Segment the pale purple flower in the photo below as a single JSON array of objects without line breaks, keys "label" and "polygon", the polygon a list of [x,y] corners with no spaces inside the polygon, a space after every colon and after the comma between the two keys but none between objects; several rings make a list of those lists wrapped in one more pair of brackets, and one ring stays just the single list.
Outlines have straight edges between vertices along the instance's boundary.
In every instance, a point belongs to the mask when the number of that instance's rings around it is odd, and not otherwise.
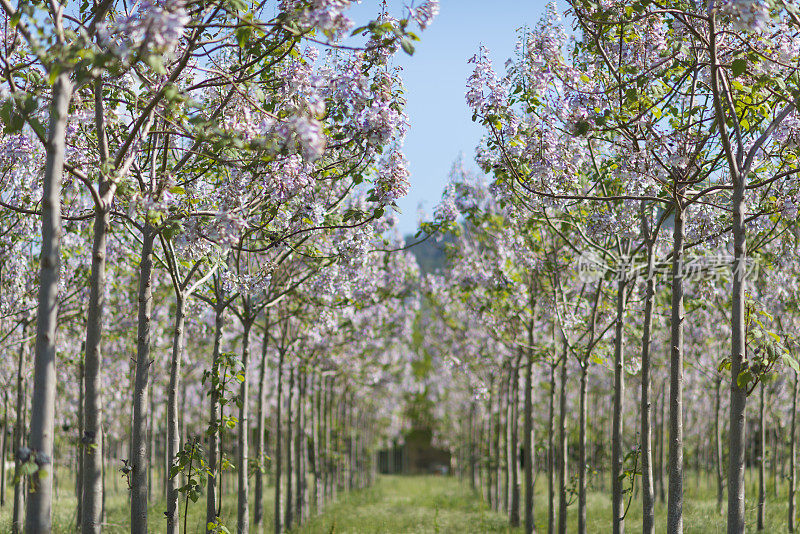
[{"label": "pale purple flower", "polygon": [[439,0],[426,0],[419,7],[411,9],[411,14],[414,20],[415,20],[422,30],[425,30],[439,13]]}]

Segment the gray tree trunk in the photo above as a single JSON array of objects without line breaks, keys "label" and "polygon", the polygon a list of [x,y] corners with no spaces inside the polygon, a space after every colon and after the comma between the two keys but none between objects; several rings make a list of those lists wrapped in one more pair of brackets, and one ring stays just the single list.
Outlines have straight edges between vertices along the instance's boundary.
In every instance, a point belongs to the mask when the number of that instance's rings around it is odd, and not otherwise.
[{"label": "gray tree trunk", "polygon": [[293,451],[294,419],[293,399],[295,379],[295,367],[294,363],[290,363],[289,380],[287,391],[287,407],[286,420],[287,424],[286,449],[286,472],[287,476],[286,495],[286,500],[284,512],[284,520],[286,531],[291,530],[293,526],[294,514],[294,478],[295,472],[293,458]]},{"label": "gray tree trunk", "polygon": [[[179,425],[178,402],[178,393],[180,389],[181,369],[185,343],[185,301],[182,295],[176,293],[176,308],[174,320],[173,345],[168,390],[167,423],[167,453],[169,461],[168,468],[170,469],[181,448],[181,437]],[[175,534],[179,526],[179,489],[182,475],[171,476],[168,473],[167,504],[166,520],[167,522],[167,534]]]},{"label": "gray tree trunk", "polygon": [[6,390],[3,395],[3,410],[2,433],[2,441],[0,447],[0,457],[2,460],[0,475],[0,507],[5,507],[6,481],[6,471],[5,464],[7,457],[7,446],[8,424],[8,391]]},{"label": "gray tree trunk", "polygon": [[579,432],[578,455],[579,459],[578,474],[578,534],[586,534],[587,479],[587,430],[588,408],[587,402],[588,388],[588,368],[589,362],[587,357],[581,364],[579,403]]},{"label": "gray tree trunk", "polygon": [[740,534],[745,532],[745,427],[746,391],[738,387],[737,381],[745,356],[745,302],[746,238],[744,218],[744,177],[736,176],[733,180],[732,205],[733,213],[733,238],[734,246],[731,339],[731,375],[730,390],[728,488],[728,519],[727,530],[728,534]]},{"label": "gray tree trunk", "polygon": [[510,433],[509,456],[511,477],[509,489],[510,493],[509,522],[512,527],[518,527],[520,524],[520,499],[519,446],[519,427],[518,423],[519,417],[519,368],[520,358],[517,358],[516,364],[512,366],[511,387]]},{"label": "gray tree trunk", "polygon": [[258,534],[262,534],[264,530],[263,470],[265,466],[265,462],[266,402],[267,389],[266,385],[267,375],[267,352],[270,327],[269,316],[267,311],[262,347],[261,359],[259,373],[259,385],[257,411],[257,424],[256,449],[255,453],[258,465],[255,474],[254,531]]},{"label": "gray tree trunk", "polygon": [[[655,268],[654,239],[648,236],[647,250],[648,262],[646,283],[642,341],[641,396],[640,415],[641,419],[640,432],[641,448],[640,455],[641,461],[642,483],[643,534],[654,534],[655,528],[655,502],[652,457],[651,377],[651,349],[654,295],[655,291]],[[643,220],[646,229],[648,220]]]},{"label": "gray tree trunk", "polygon": [[26,507],[25,529],[30,534],[42,534],[51,532],[53,456],[56,380],[56,335],[58,308],[58,292],[60,268],[61,210],[61,184],[64,160],[66,128],[72,92],[72,86],[68,71],[56,76],[52,91],[41,208],[42,216],[42,235],[40,261],[37,321],[29,449],[36,454],[35,460],[40,469],[29,480],[29,495]]},{"label": "gray tree trunk", "polygon": [[277,371],[275,426],[275,438],[274,461],[275,476],[274,509],[274,530],[275,534],[279,534],[283,532],[282,525],[282,511],[281,504],[283,459],[282,454],[283,445],[282,426],[283,398],[282,394],[283,386],[283,371],[285,355],[285,349],[282,345],[279,349],[279,357]]},{"label": "gray tree trunk", "polygon": [[[83,534],[100,534],[102,522],[102,457],[103,453],[102,432],[102,387],[100,376],[102,353],[103,320],[105,315],[107,236],[109,224],[109,211],[107,205],[96,205],[93,230],[93,244],[89,301],[87,317],[85,348],[85,391],[83,409],[85,422],[82,436],[82,451],[81,468],[82,478],[81,513],[80,528]],[[102,86],[99,81],[95,87],[95,122],[102,165],[108,158],[102,97]],[[109,185],[102,171],[98,178],[98,191],[102,199],[106,195]]]},{"label": "gray tree trunk", "polygon": [[559,496],[558,530],[559,534],[566,534],[567,530],[567,475],[568,465],[567,461],[568,455],[567,430],[567,348],[566,343],[562,343],[562,353],[560,365],[559,419],[558,452],[557,456],[558,460]]},{"label": "gray tree trunk", "polygon": [[721,386],[722,380],[720,375],[715,380],[715,461],[717,484],[717,505],[718,511],[721,515],[723,511],[724,487],[724,474],[722,445],[721,410]]},{"label": "gray tree trunk", "polygon": [[295,424],[295,462],[297,473],[297,496],[295,510],[295,517],[298,524],[302,523],[304,519],[306,475],[304,461],[306,456],[307,445],[305,442],[305,393],[306,373],[300,368],[298,368],[298,387],[297,414]]},{"label": "gray tree trunk", "polygon": [[548,434],[548,534],[554,534],[556,527],[556,518],[555,491],[557,466],[556,456],[557,456],[555,439],[556,435],[555,421],[556,417],[556,370],[558,365],[556,351],[555,349],[553,356],[554,360],[550,367],[549,393]]},{"label": "gray tree trunk", "polygon": [[313,448],[314,458],[313,469],[315,489],[314,490],[314,513],[320,514],[324,504],[324,486],[321,474],[321,450],[322,432],[321,409],[321,391],[323,383],[323,379],[320,373],[315,373],[316,380],[314,382],[312,387],[313,395],[312,427],[313,437]]},{"label": "gray tree trunk", "polygon": [[493,471],[493,493],[492,498],[493,508],[496,512],[500,510],[500,491],[501,469],[501,435],[502,431],[501,416],[503,408],[502,400],[503,398],[502,373],[501,378],[498,382],[497,389],[497,401],[496,403],[497,409],[494,415],[494,440]]},{"label": "gray tree trunk", "polygon": [[684,333],[683,327],[684,315],[684,211],[681,205],[676,202],[674,214],[672,277],[671,326],[670,393],[669,472],[669,485],[667,509],[667,530],[669,534],[680,534],[683,530],[683,402],[682,396],[683,376]]},{"label": "gray tree trunk", "polygon": [[614,534],[624,534],[623,498],[622,489],[623,459],[622,447],[623,433],[623,422],[624,376],[624,347],[623,332],[625,307],[625,290],[626,282],[624,278],[624,273],[620,273],[620,278],[617,285],[615,334],[614,349],[614,390],[611,447],[612,469],[611,473],[612,491],[612,522]]},{"label": "gray tree trunk", "polygon": [[758,437],[759,441],[758,474],[758,494],[757,517],[757,530],[760,531],[764,530],[765,511],[765,497],[766,493],[765,482],[766,438],[765,398],[765,389],[763,379],[759,387],[759,433]]},{"label": "gray tree trunk", "polygon": [[[219,432],[221,431],[219,409],[219,396],[216,388],[213,388],[210,396],[209,431],[209,442],[207,454],[209,472],[206,489],[206,525],[218,523],[217,504],[217,493],[216,486],[218,475],[217,459],[219,452]],[[218,363],[222,335],[224,308],[218,301],[215,308],[215,331],[212,358],[212,375],[217,376],[219,372]]]},{"label": "gray tree trunk", "polygon": [[532,391],[533,343],[533,333],[535,317],[534,305],[531,309],[531,318],[528,325],[528,345],[525,370],[524,415],[524,464],[525,530],[526,534],[530,534],[536,531],[534,520],[534,458],[533,447],[535,442],[533,434]]},{"label": "gray tree trunk", "polygon": [[238,438],[237,476],[238,480],[237,503],[237,534],[249,534],[249,452],[248,448],[249,428],[249,384],[248,375],[250,347],[249,349],[249,340],[252,321],[250,314],[249,299],[245,297],[242,344],[242,371],[244,378],[240,385],[239,420],[237,424]]},{"label": "gray tree trunk", "polygon": [[795,372],[794,381],[792,403],[791,429],[790,442],[789,467],[789,484],[788,507],[788,528],[789,532],[794,532],[795,526],[795,508],[796,502],[795,498],[796,490],[797,464],[797,446],[796,442],[797,426],[798,397],[800,393],[800,373]]},{"label": "gray tree trunk", "polygon": [[[84,434],[84,415],[83,411],[85,394],[84,375],[84,360],[80,359],[78,366],[79,393],[78,414],[78,433],[79,439],[76,453],[76,474],[75,478],[76,500],[76,530],[82,529],[82,503],[83,453],[83,445],[80,439]],[[5,494],[5,482],[1,483],[3,490]]]},{"label": "gray tree trunk", "polygon": [[145,223],[143,230],[143,241],[140,268],[140,276],[138,294],[138,327],[133,398],[133,414],[130,450],[130,463],[132,470],[130,475],[131,485],[130,495],[131,503],[131,534],[147,534],[148,492],[147,476],[150,462],[148,451],[148,425],[149,421],[148,402],[149,375],[151,363],[151,323],[153,303],[152,287],[153,247],[156,232],[149,223]]},{"label": "gray tree trunk", "polygon": [[25,363],[28,358],[28,343],[26,339],[29,323],[26,319],[22,324],[21,335],[23,340],[20,346],[17,365],[17,382],[16,419],[13,440],[13,449],[15,462],[14,497],[12,519],[12,534],[18,534],[22,532],[24,525],[24,481],[20,472],[21,464],[19,453],[23,443],[25,432],[25,390],[24,369]]}]

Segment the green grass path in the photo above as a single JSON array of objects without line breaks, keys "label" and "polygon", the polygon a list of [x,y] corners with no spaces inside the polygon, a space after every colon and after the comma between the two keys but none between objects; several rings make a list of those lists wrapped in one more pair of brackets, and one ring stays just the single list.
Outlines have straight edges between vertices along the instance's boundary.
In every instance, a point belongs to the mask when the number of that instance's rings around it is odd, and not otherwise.
[{"label": "green grass path", "polygon": [[490,510],[466,485],[462,485],[457,478],[432,476],[381,476],[374,487],[345,496],[326,510],[324,514],[310,520],[296,532],[306,534],[330,533],[343,534],[375,534],[458,533],[499,533],[516,532],[508,527],[505,516]]}]

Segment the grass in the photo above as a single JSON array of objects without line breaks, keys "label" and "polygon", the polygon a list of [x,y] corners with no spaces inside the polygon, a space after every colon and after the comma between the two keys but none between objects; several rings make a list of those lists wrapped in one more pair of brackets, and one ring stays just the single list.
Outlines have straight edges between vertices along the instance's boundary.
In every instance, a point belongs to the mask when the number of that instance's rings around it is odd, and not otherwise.
[{"label": "grass", "polygon": [[[504,514],[491,511],[480,498],[456,478],[433,476],[381,476],[374,487],[342,495],[320,515],[312,518],[295,530],[294,534],[336,533],[340,534],[401,533],[516,533],[522,530],[509,528]],[[725,517],[717,512],[715,482],[710,478],[688,473],[685,484],[684,515],[684,533],[691,534],[725,531]],[[589,533],[610,532],[611,506],[608,492],[597,488],[589,493],[587,516]],[[65,472],[54,508],[54,533],[74,532],[75,498]],[[129,532],[128,521],[129,508],[126,493],[120,485],[115,493],[113,485],[109,485],[107,524],[103,531],[112,534]],[[786,533],[787,497],[787,484],[782,484],[776,499],[770,479],[768,484],[765,533]],[[538,532],[547,532],[546,478],[540,474],[536,486],[536,524]],[[205,502],[203,497],[196,503],[189,503],[188,534],[203,534]],[[226,497],[221,520],[231,531],[235,531],[235,490],[231,485],[226,488]],[[164,532],[164,500],[156,499],[149,511],[150,532]],[[756,513],[756,488],[753,477],[748,476],[747,531],[755,531]],[[626,518],[626,528],[630,533],[641,530],[641,500],[634,498]],[[9,532],[13,494],[10,490],[6,494],[6,505],[0,511],[0,532]],[[273,499],[272,488],[267,488],[265,499],[265,523],[267,532],[271,532]],[[656,532],[665,532],[666,504],[657,502]],[[567,531],[573,533],[577,529],[576,504],[569,507]],[[228,475],[232,485],[235,481],[233,475]],[[183,499],[181,505],[181,523],[183,519]]]}]

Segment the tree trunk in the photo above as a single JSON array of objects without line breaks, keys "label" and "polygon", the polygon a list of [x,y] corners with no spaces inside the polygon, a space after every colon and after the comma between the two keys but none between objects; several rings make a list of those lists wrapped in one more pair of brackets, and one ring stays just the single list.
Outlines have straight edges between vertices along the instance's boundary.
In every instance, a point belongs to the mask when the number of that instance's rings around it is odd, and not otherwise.
[{"label": "tree trunk", "polygon": [[525,489],[524,493],[525,501],[525,534],[530,534],[536,531],[534,521],[534,458],[533,447],[535,442],[533,434],[532,391],[533,341],[533,333],[535,317],[535,311],[532,305],[530,320],[528,324],[528,345],[525,370],[524,415],[524,479]]},{"label": "tree trunk", "polygon": [[468,441],[469,475],[471,488],[474,492],[476,486],[475,482],[476,472],[475,466],[474,435],[475,413],[475,402],[473,399],[470,404],[470,408],[468,428],[468,435],[469,433]]},{"label": "tree trunk", "polygon": [[512,527],[518,527],[520,524],[520,498],[519,447],[518,423],[519,391],[519,368],[520,358],[517,358],[516,364],[512,366],[511,387],[512,391],[510,425],[511,424],[509,450],[509,458],[511,473],[510,490],[509,522]]},{"label": "tree trunk", "polygon": [[30,323],[26,320],[22,324],[21,335],[23,340],[20,345],[17,366],[17,382],[16,419],[13,440],[13,448],[15,463],[14,492],[14,498],[12,522],[12,534],[19,534],[24,528],[24,480],[20,473],[21,463],[19,454],[24,439],[25,431],[25,388],[24,373],[28,350],[27,331]]},{"label": "tree trunk", "polygon": [[746,391],[738,387],[737,381],[745,356],[745,284],[746,238],[744,222],[744,178],[736,175],[733,179],[733,188],[732,197],[734,254],[733,269],[731,341],[731,371],[730,394],[728,486],[728,519],[727,530],[728,534],[740,534],[745,532],[745,425]]},{"label": "tree trunk", "polygon": [[797,432],[797,421],[798,399],[800,392],[800,373],[795,372],[792,402],[791,431],[790,440],[790,451],[789,460],[790,468],[789,479],[788,528],[789,532],[794,532],[795,526],[795,507],[796,503],[795,499],[797,474],[797,469],[796,460],[797,452],[796,438]]},{"label": "tree trunk", "polygon": [[765,390],[764,383],[762,380],[759,387],[759,433],[758,437],[759,441],[758,474],[758,495],[757,518],[757,530],[760,531],[764,530],[765,509],[765,474],[766,446],[766,432],[765,425],[766,421],[765,412]]},{"label": "tree trunk", "polygon": [[640,416],[641,420],[640,431],[641,448],[640,455],[641,461],[642,483],[643,534],[654,534],[655,528],[655,507],[654,486],[652,462],[652,429],[651,406],[651,349],[653,313],[653,305],[655,289],[655,267],[654,240],[648,236],[647,251],[648,261],[645,298],[642,341],[641,396]]},{"label": "tree trunk", "polygon": [[29,449],[37,454],[34,460],[40,469],[28,478],[30,484],[25,523],[26,532],[33,534],[49,533],[51,529],[54,419],[56,384],[56,333],[58,309],[58,293],[60,266],[61,210],[61,182],[63,173],[66,127],[72,90],[69,72],[63,72],[57,75],[53,86],[43,182],[42,213],[42,228],[36,337]]},{"label": "tree trunk", "polygon": [[[211,531],[210,524],[216,525],[218,521],[217,504],[217,491],[218,465],[217,460],[219,453],[219,433],[223,430],[220,424],[219,403],[219,394],[212,378],[210,400],[209,425],[208,430],[209,440],[207,456],[209,473],[206,488],[206,531]],[[219,375],[219,358],[224,316],[224,308],[218,300],[215,307],[215,327],[214,342],[212,354],[212,377],[216,377]]]},{"label": "tree trunk", "polygon": [[283,532],[282,525],[281,491],[282,487],[282,470],[283,464],[282,451],[283,447],[282,434],[282,423],[283,401],[282,395],[283,385],[283,370],[285,355],[285,348],[281,346],[278,353],[279,356],[277,368],[276,403],[275,422],[276,420],[275,433],[274,468],[275,469],[274,512],[274,530],[275,534],[279,534]]},{"label": "tree trunk", "polygon": [[588,408],[587,402],[588,388],[588,369],[589,361],[587,357],[581,364],[579,403],[579,441],[578,445],[579,449],[578,454],[579,458],[578,475],[578,534],[586,534],[587,481],[587,430]]},{"label": "tree trunk", "polygon": [[683,207],[675,202],[674,221],[672,274],[671,329],[670,388],[670,422],[669,445],[669,484],[667,518],[667,530],[669,534],[680,534],[683,530],[683,403],[682,397],[684,338],[683,324],[684,318],[684,216]]},{"label": "tree trunk", "polygon": [[497,389],[497,399],[496,403],[497,409],[494,418],[494,441],[493,472],[493,494],[492,498],[493,508],[496,512],[500,510],[500,491],[501,469],[501,437],[502,429],[501,416],[503,408],[503,385],[502,374],[498,382]]},{"label": "tree trunk", "polygon": [[[102,457],[103,453],[102,432],[102,387],[100,373],[102,354],[102,338],[105,307],[107,240],[109,221],[109,211],[106,205],[96,205],[93,230],[93,244],[89,301],[86,328],[85,355],[85,392],[83,408],[85,421],[82,436],[82,457],[81,464],[82,482],[81,509],[79,527],[83,534],[97,534],[101,533],[102,513]],[[107,160],[108,152],[105,137],[101,86],[98,82],[95,88],[96,126],[102,161]],[[108,183],[101,171],[98,182],[98,190],[101,196],[105,195],[108,189]]]},{"label": "tree trunk", "polygon": [[2,443],[0,446],[0,458],[2,461],[0,475],[0,507],[5,507],[6,483],[6,469],[5,464],[7,457],[7,446],[8,424],[8,391],[6,390],[3,395],[3,411],[2,434]]},{"label": "tree trunk", "polygon": [[296,473],[296,497],[294,518],[299,525],[303,520],[304,482],[304,475],[302,462],[303,456],[303,446],[304,390],[305,376],[298,363],[297,374],[297,406],[295,419],[294,442],[294,462]]},{"label": "tree trunk", "polygon": [[[181,368],[185,343],[185,300],[179,293],[176,297],[176,310],[174,320],[173,344],[168,391],[167,424],[167,454],[169,461],[168,468],[171,469],[181,448],[181,438],[179,424],[178,401],[178,395],[181,379]],[[168,473],[169,479],[167,493],[167,510],[166,514],[167,528],[167,534],[175,534],[179,526],[179,491],[181,476]]]},{"label": "tree trunk", "polygon": [[613,534],[624,534],[623,500],[622,489],[623,461],[622,445],[623,435],[623,419],[624,379],[624,347],[623,333],[625,305],[625,290],[626,282],[624,278],[624,273],[619,273],[620,278],[617,285],[616,319],[614,349],[614,389],[611,446],[612,470],[611,474],[612,494]]},{"label": "tree trunk", "polygon": [[147,534],[147,510],[148,498],[147,475],[150,458],[147,449],[147,442],[149,417],[147,404],[150,366],[151,324],[153,302],[152,289],[152,265],[153,245],[156,234],[154,228],[146,222],[143,231],[143,239],[138,296],[138,320],[137,351],[133,397],[133,415],[130,450],[130,464],[132,471],[130,475],[131,485],[130,495],[131,503],[131,533],[136,534]]},{"label": "tree trunk", "polygon": [[238,481],[237,504],[237,534],[249,534],[249,452],[248,448],[249,428],[249,385],[248,374],[250,349],[249,344],[250,331],[252,326],[252,319],[250,315],[250,309],[249,298],[244,298],[244,311],[242,345],[242,372],[244,376],[240,386],[239,420],[237,424],[238,436],[238,446],[237,469]]},{"label": "tree trunk", "polygon": [[[85,373],[84,368],[84,359],[82,357],[78,364],[79,397],[78,410],[78,441],[76,459],[76,474],[75,478],[76,500],[76,530],[82,529],[82,520],[83,512],[82,508],[83,492],[83,447],[82,438],[84,434],[84,418],[85,386],[84,377]],[[1,484],[3,489],[3,495],[5,492],[5,479]],[[3,448],[4,453],[3,458],[5,461],[5,445]],[[85,350],[81,351],[85,354]]]},{"label": "tree trunk", "polygon": [[660,408],[659,425],[659,476],[660,480],[659,491],[659,499],[663,504],[666,500],[664,476],[665,452],[665,437],[666,433],[665,422],[665,407],[667,403],[667,380],[665,378],[662,384],[662,400]]},{"label": "tree trunk", "polygon": [[724,485],[722,439],[721,416],[721,387],[722,379],[719,375],[715,381],[715,457],[717,484],[717,509],[721,515],[723,511]]},{"label": "tree trunk", "polygon": [[315,373],[316,379],[312,388],[313,394],[312,428],[313,436],[313,455],[314,459],[313,466],[314,482],[315,486],[314,493],[314,513],[319,514],[324,506],[324,487],[321,470],[322,453],[321,449],[322,433],[321,406],[321,392],[323,384],[323,378],[321,373]]},{"label": "tree trunk", "polygon": [[266,385],[267,375],[267,353],[270,325],[268,310],[265,321],[259,376],[259,380],[257,424],[256,449],[255,453],[258,467],[255,472],[254,530],[258,534],[262,534],[264,530],[264,517],[263,482],[265,466],[265,447],[266,417],[265,410],[267,389]]},{"label": "tree trunk", "polygon": [[568,468],[567,417],[567,348],[565,340],[562,344],[562,353],[560,365],[560,390],[559,429],[558,466],[559,488],[559,499],[558,530],[559,534],[566,534],[567,530],[567,472]]},{"label": "tree trunk", "polygon": [[554,534],[556,526],[555,491],[557,465],[556,464],[556,445],[555,441],[556,433],[555,423],[556,413],[556,370],[558,365],[557,356],[554,352],[553,356],[554,360],[550,367],[548,429],[548,534]]},{"label": "tree trunk", "polygon": [[286,448],[286,472],[287,476],[286,495],[286,501],[284,511],[285,516],[284,520],[286,531],[291,530],[293,526],[294,516],[294,478],[295,472],[293,456],[294,417],[297,417],[294,413],[293,402],[295,378],[295,367],[294,363],[289,363],[289,381],[287,389],[287,406],[286,421],[287,425]]}]

